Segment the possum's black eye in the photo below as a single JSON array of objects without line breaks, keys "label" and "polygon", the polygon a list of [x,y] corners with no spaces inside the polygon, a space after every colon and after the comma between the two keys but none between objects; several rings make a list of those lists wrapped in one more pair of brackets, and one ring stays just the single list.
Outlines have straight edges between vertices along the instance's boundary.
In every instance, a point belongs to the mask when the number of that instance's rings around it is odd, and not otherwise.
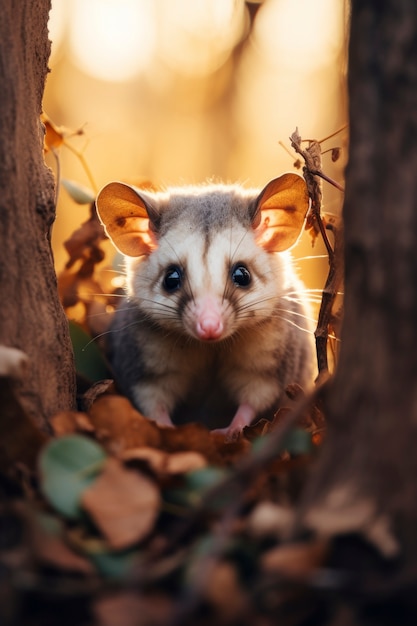
[{"label": "possum's black eye", "polygon": [[240,287],[246,287],[250,285],[251,279],[251,275],[249,271],[245,265],[238,263],[232,267],[231,272],[231,277],[234,284]]},{"label": "possum's black eye", "polygon": [[174,265],[169,267],[166,271],[165,275],[163,279],[163,286],[166,291],[171,293],[175,291],[181,287],[182,279],[182,271],[180,267]]}]

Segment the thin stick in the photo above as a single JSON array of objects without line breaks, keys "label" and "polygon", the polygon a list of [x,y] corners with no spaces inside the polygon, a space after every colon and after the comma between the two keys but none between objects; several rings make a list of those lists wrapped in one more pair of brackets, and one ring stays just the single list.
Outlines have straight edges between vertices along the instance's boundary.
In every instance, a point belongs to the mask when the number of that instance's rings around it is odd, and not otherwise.
[{"label": "thin stick", "polygon": [[342,278],[342,253],[343,239],[339,229],[335,229],[334,248],[330,244],[321,215],[321,206],[322,192],[318,176],[343,191],[342,187],[322,172],[321,167],[321,151],[320,142],[310,141],[309,146],[305,151],[301,147],[302,140],[297,128],[290,138],[292,148],[303,157],[305,164],[303,171],[311,201],[311,215],[313,224],[317,224],[327,250],[329,261],[329,271],[323,291],[322,298],[315,335],[318,370],[318,381],[327,376],[329,370],[327,349],[329,333],[329,325],[332,318],[332,309]]},{"label": "thin stick", "polygon": [[65,145],[80,161],[83,167],[92,186],[94,193],[97,193],[98,189],[91,171],[85,158],[83,154],[76,149],[69,143],[65,143]]}]

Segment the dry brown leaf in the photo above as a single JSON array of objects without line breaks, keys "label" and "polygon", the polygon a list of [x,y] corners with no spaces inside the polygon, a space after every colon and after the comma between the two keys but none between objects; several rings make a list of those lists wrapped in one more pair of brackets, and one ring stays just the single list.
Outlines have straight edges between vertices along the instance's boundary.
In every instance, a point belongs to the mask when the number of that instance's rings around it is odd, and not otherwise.
[{"label": "dry brown leaf", "polygon": [[[100,247],[100,243],[107,238],[103,228],[100,223],[94,210],[91,210],[89,219],[82,223],[80,227],[74,231],[69,239],[63,243],[70,257],[66,264],[67,269],[71,268],[74,263],[79,259],[85,260],[90,259],[94,262],[91,269],[90,277],[94,269],[94,264],[103,260],[105,253]],[[85,271],[83,276],[86,277]]]},{"label": "dry brown leaf", "polygon": [[288,535],[294,521],[294,511],[290,508],[279,505],[269,501],[260,501],[247,518],[247,532],[251,535],[258,538],[269,536],[273,536],[283,538]]},{"label": "dry brown leaf", "polygon": [[61,570],[77,572],[84,574],[93,574],[95,570],[93,566],[88,559],[79,555],[66,545],[63,539],[57,536],[48,533],[43,529],[39,523],[32,519],[29,525],[31,544],[35,557],[38,561]]},{"label": "dry brown leaf", "polygon": [[153,527],[160,510],[160,493],[154,482],[138,472],[126,469],[119,461],[113,458],[108,458],[102,472],[95,482],[82,494],[82,506],[90,515],[113,549],[122,550],[142,540],[149,534]]},{"label": "dry brown leaf", "polygon": [[207,466],[207,461],[202,454],[194,451],[189,451],[187,452],[180,452],[167,455],[166,470],[167,474],[181,474],[200,469]]},{"label": "dry brown leaf", "polygon": [[189,423],[177,427],[173,429],[164,429],[161,433],[161,448],[170,452],[191,451],[198,452],[205,457],[210,464],[223,465],[235,462],[245,454],[250,447],[250,443],[241,437],[236,441],[227,441],[225,435],[217,433],[211,432],[204,426],[198,423]]},{"label": "dry brown leaf", "polygon": [[94,428],[88,416],[84,413],[73,411],[63,411],[54,415],[50,420],[50,424],[52,428],[53,432],[56,436],[61,436],[78,432],[93,432]]},{"label": "dry brown leaf", "polygon": [[126,462],[133,461],[137,461],[144,462],[153,470],[155,474],[162,474],[165,470],[167,453],[158,449],[144,446],[144,447],[129,449],[122,452],[119,456],[120,459]]},{"label": "dry brown leaf", "polygon": [[108,451],[119,455],[124,450],[146,446],[151,447],[160,447],[162,428],[160,431],[157,425],[145,417],[134,408],[127,398],[117,395],[104,395],[92,404],[88,414],[96,432],[96,437]]},{"label": "dry brown leaf", "polygon": [[92,406],[94,402],[96,402],[100,396],[109,395],[111,394],[116,395],[114,380],[110,379],[105,379],[96,382],[90,386],[88,390],[83,394],[80,400],[82,409],[88,412]]},{"label": "dry brown leaf", "polygon": [[109,594],[100,597],[94,602],[93,609],[97,626],[138,626],[164,624],[168,624],[173,611],[173,604],[167,595],[157,595],[148,593],[142,597],[136,592],[121,591],[123,592]]},{"label": "dry brown leaf", "polygon": [[168,453],[157,449],[145,447],[125,451],[120,458],[125,461],[132,461],[134,460],[146,462],[155,474],[162,475],[167,475],[180,474],[203,468],[207,465],[207,460],[199,452],[189,451],[174,453]]},{"label": "dry brown leaf", "polygon": [[319,539],[309,542],[284,544],[269,550],[261,557],[260,561],[261,569],[265,572],[279,574],[291,579],[303,580],[311,576],[314,570],[323,565],[323,563],[328,553],[329,544],[326,540]]},{"label": "dry brown leaf", "polygon": [[67,132],[67,129],[64,127],[60,127],[54,124],[48,117],[45,113],[42,113],[41,118],[45,128],[44,147],[45,154],[50,150],[58,149],[62,145],[64,141],[64,136]]},{"label": "dry brown leaf", "polygon": [[245,438],[249,441],[253,441],[259,437],[265,435],[271,431],[271,422],[266,419],[261,419],[251,425],[247,426],[243,429],[243,434]]},{"label": "dry brown leaf", "polygon": [[219,561],[214,564],[206,579],[204,589],[204,596],[215,608],[227,623],[236,623],[247,611],[249,607],[248,597],[239,582],[239,575],[235,566],[228,562],[224,561]]}]

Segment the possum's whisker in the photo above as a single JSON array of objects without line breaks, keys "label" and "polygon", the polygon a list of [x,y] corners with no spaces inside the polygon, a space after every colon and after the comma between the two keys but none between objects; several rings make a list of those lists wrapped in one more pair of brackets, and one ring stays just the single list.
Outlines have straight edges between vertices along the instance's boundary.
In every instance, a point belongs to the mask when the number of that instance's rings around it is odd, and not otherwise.
[{"label": "possum's whisker", "polygon": [[292,311],[284,308],[275,308],[274,311],[278,311],[302,318],[308,321],[312,322],[316,322],[315,318],[296,311]]},{"label": "possum's whisker", "polygon": [[314,331],[312,330],[299,325],[297,323],[282,316],[276,316],[276,317],[281,320],[286,322],[299,330],[300,330],[310,335],[314,335]]},{"label": "possum's whisker", "polygon": [[124,265],[119,265],[118,267],[122,268],[121,269],[107,268],[103,268],[101,271],[104,273],[109,273],[124,276],[126,276],[127,273]]},{"label": "possum's whisker", "polygon": [[90,345],[100,338],[107,335],[120,332],[137,324],[136,320],[135,322],[130,323],[122,327],[114,329],[109,329],[93,337],[81,350],[82,352],[86,350]]},{"label": "possum's whisker", "polygon": [[287,308],[281,307],[274,307],[273,311],[263,310],[258,306],[271,301],[276,301],[274,296],[261,299],[257,299],[251,300],[239,306],[237,317],[240,318],[246,317],[246,313],[249,311],[255,311],[255,317],[257,317],[270,313],[271,316],[275,316],[275,311],[281,311],[294,316],[298,316],[312,322],[316,322],[315,318],[304,314],[299,311],[295,311]]},{"label": "possum's whisker", "polygon": [[100,292],[102,293],[94,293],[90,294],[91,296],[96,297],[104,296],[107,297],[124,298],[126,297],[125,294],[111,293],[106,293]]},{"label": "possum's whisker", "polygon": [[318,259],[328,258],[328,255],[326,254],[322,254],[320,255],[308,255],[301,257],[296,257],[294,258],[294,262],[297,263],[299,261],[311,260]]},{"label": "possum's whisker", "polygon": [[170,305],[164,302],[159,302],[150,298],[145,298],[141,297],[141,302],[147,302],[156,306],[157,309],[162,311],[165,310],[169,310],[175,312],[177,316],[177,307],[173,305]]},{"label": "possum's whisker", "polygon": [[321,302],[321,298],[318,298],[320,297],[314,295],[310,295],[310,296],[297,297],[283,296],[282,299],[288,302],[299,304],[301,304],[305,302],[316,304]]},{"label": "possum's whisker", "polygon": [[[301,293],[315,293],[322,294],[324,289],[320,288],[306,288],[301,291]],[[292,291],[288,291],[283,297],[285,297],[285,295],[291,295],[295,294],[298,295],[300,294],[300,290],[296,290]],[[336,291],[337,295],[344,295],[344,291]]]},{"label": "possum's whisker", "polygon": [[[270,316],[271,319],[284,319],[278,311],[287,315],[291,317],[297,317],[304,320],[310,324],[316,324],[317,320],[313,317],[294,311],[282,308],[274,311]],[[247,319],[258,319],[263,320],[264,313],[260,308],[257,311],[258,314],[253,317],[247,316],[245,312],[241,315],[236,316],[238,320]]]}]

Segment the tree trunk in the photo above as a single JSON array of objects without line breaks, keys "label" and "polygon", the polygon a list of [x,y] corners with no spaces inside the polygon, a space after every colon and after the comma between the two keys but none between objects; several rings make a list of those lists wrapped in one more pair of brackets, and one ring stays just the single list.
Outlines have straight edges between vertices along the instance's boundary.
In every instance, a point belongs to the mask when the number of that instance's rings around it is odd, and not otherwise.
[{"label": "tree trunk", "polygon": [[321,458],[305,501],[305,523],[319,531],[329,534],[360,532],[386,557],[402,556],[404,566],[411,565],[417,556],[417,180],[417,6],[413,0],[353,0],[352,7],[349,71],[350,125],[351,138],[344,210],[345,234],[345,316],[339,367],[325,399],[328,433]]},{"label": "tree trunk", "polygon": [[74,364],[66,319],[58,299],[50,240],[50,232],[55,216],[53,176],[43,161],[43,129],[39,119],[50,50],[47,28],[50,0],[3,0],[1,9],[0,30],[0,81],[2,94],[0,100],[0,281],[1,287],[0,344],[19,348],[29,356],[30,361],[26,377],[19,382],[16,391],[18,398],[28,412],[42,427],[46,426],[47,418],[60,409],[67,409],[74,406],[75,390]]}]

